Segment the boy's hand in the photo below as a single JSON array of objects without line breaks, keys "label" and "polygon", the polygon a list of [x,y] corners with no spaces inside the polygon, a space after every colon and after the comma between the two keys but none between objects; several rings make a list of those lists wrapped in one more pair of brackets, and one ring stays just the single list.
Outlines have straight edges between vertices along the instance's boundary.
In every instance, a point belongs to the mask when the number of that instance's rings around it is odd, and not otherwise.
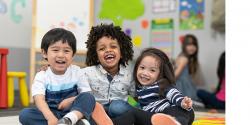
[{"label": "boy's hand", "polygon": [[44,65],[43,65],[36,71],[38,72],[42,71],[46,71],[50,65],[48,64]]},{"label": "boy's hand", "polygon": [[181,103],[181,107],[185,109],[188,109],[192,107],[192,102],[191,98],[190,98],[186,96],[185,96]]},{"label": "boy's hand", "polygon": [[61,110],[66,108],[70,106],[74,100],[75,98],[76,97],[73,97],[65,99],[62,101],[61,102],[58,106],[58,110],[59,108]]},{"label": "boy's hand", "polygon": [[49,117],[49,119],[47,119],[47,121],[48,125],[57,125],[58,121],[58,120],[54,115],[53,117]]}]

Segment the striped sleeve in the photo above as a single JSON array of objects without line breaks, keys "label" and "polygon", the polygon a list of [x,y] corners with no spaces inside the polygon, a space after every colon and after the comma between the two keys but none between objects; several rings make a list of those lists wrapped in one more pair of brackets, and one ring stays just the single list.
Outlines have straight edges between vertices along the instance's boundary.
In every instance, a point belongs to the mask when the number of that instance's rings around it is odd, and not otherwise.
[{"label": "striped sleeve", "polygon": [[168,100],[173,104],[181,107],[181,103],[184,97],[181,93],[180,91],[173,87],[169,88],[166,90],[166,96],[167,100]]}]

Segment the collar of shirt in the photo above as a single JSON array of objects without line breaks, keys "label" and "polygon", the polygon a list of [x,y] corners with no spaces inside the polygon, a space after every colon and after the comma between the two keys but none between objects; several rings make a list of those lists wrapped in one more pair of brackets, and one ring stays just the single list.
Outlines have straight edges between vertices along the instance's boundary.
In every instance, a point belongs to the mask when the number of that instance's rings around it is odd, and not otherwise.
[{"label": "collar of shirt", "polygon": [[153,84],[147,85],[138,85],[138,89],[145,89],[150,88],[155,86],[159,86],[158,83],[158,81],[154,82]]},{"label": "collar of shirt", "polygon": [[[121,65],[120,64],[119,73],[118,71],[117,75],[124,75],[125,73],[126,67],[125,67]],[[99,64],[97,67],[98,67],[98,68],[101,72],[101,73],[105,74],[109,74],[103,67],[103,66]]]}]

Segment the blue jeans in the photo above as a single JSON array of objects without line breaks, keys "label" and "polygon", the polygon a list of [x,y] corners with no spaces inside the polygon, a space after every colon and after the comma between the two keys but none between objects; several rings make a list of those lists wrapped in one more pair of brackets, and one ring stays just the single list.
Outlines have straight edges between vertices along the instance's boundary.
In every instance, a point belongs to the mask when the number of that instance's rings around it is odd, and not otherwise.
[{"label": "blue jeans", "polygon": [[[80,112],[84,115],[85,118],[89,120],[92,113],[94,109],[95,105],[95,100],[94,96],[88,93],[80,93],[74,101],[71,106],[67,108],[62,110],[54,109],[50,109],[57,118],[60,119],[69,112],[72,111],[76,110]],[[22,125],[47,125],[47,121],[40,110],[36,108],[26,108],[22,110],[19,115],[19,120]]]},{"label": "blue jeans", "polygon": [[134,108],[127,102],[122,100],[114,100],[109,103],[104,105],[104,107],[106,111],[109,116],[109,117],[114,118],[121,115],[126,112]]},{"label": "blue jeans", "polygon": [[211,93],[204,90],[198,90],[197,93],[197,95],[202,101],[206,106],[208,108],[224,109],[225,109],[225,102],[223,101],[219,101],[221,100],[217,99],[216,94]]}]

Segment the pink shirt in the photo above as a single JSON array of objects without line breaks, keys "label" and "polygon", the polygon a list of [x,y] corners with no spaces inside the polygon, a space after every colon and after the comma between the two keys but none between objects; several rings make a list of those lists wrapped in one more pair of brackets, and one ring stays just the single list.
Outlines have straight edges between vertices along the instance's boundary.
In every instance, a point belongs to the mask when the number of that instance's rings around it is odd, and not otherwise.
[{"label": "pink shirt", "polygon": [[224,77],[221,84],[222,84],[220,89],[218,93],[217,92],[216,96],[220,101],[225,101],[225,77]]}]

